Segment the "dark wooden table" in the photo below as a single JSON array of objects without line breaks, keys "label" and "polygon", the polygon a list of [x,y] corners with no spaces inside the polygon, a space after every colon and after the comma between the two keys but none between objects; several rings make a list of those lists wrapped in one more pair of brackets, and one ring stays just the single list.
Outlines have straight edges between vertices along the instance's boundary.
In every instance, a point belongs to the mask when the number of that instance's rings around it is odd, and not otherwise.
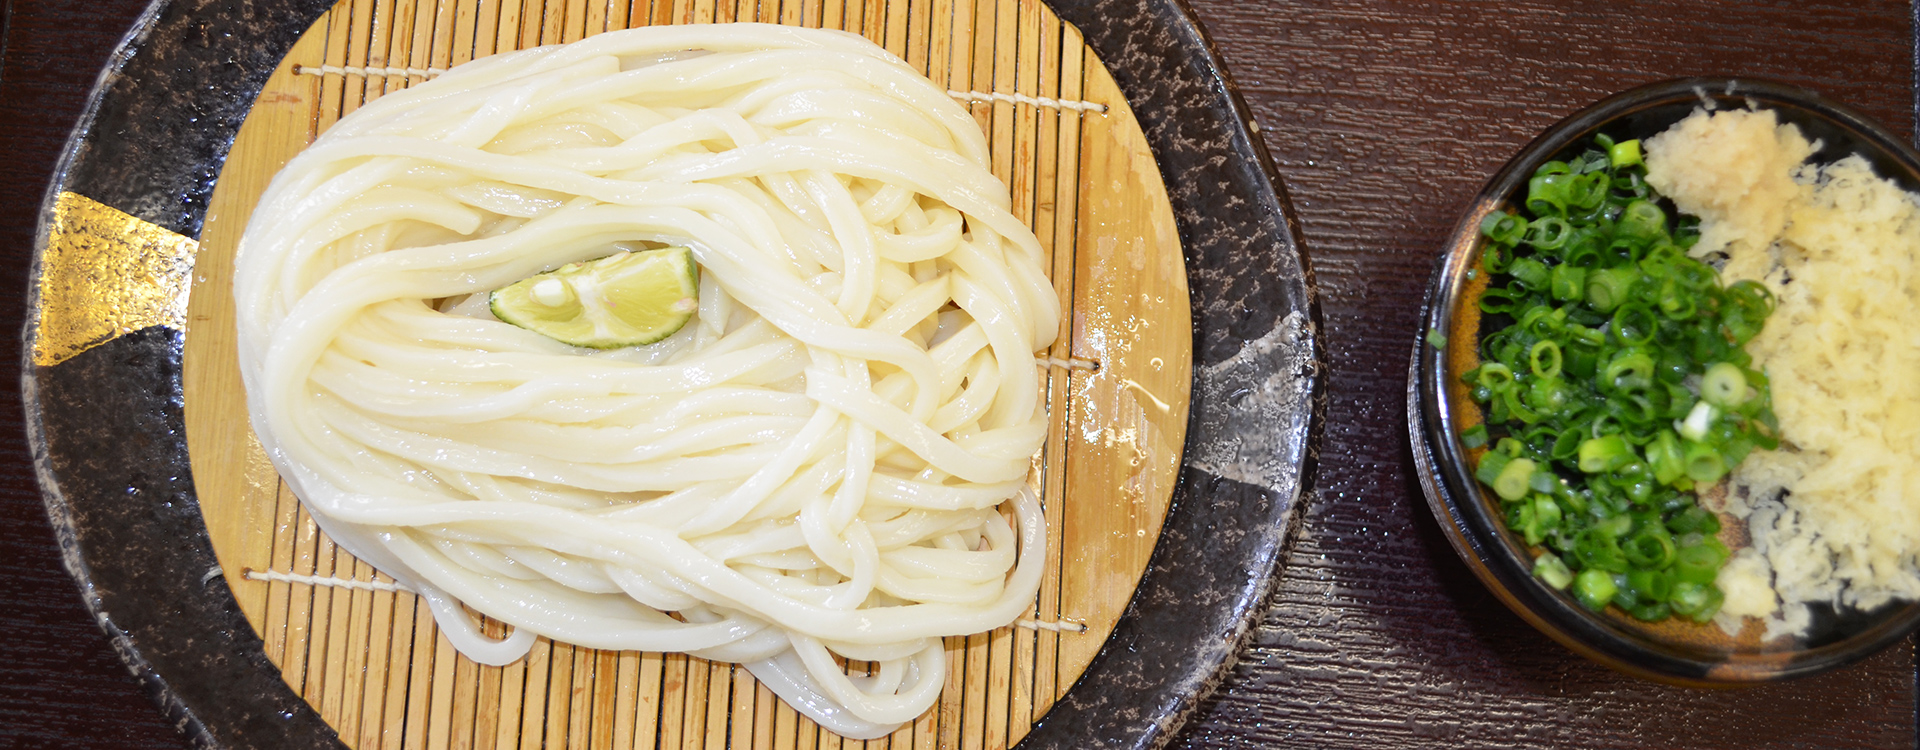
[{"label": "dark wooden table", "polygon": [[[1809,87],[1862,109],[1899,132],[1911,133],[1915,123],[1914,10],[1908,3],[1771,0],[1320,0],[1191,0],[1255,113],[1302,224],[1323,311],[1330,398],[1318,476],[1276,597],[1235,673],[1175,742],[1178,747],[1916,748],[1916,663],[1911,640],[1846,670],[1789,684],[1739,691],[1687,691],[1631,680],[1579,659],[1511,615],[1459,563],[1429,514],[1412,473],[1401,400],[1419,299],[1443,235],[1486,178],[1538,130],[1605,94],[1661,78],[1698,74],[1769,77]],[[146,699],[86,613],[60,561],[25,447],[20,401],[9,393],[0,407],[0,608],[0,747],[178,748],[183,742]],[[93,81],[147,0],[0,0],[0,153],[0,291],[0,327],[21,330],[37,209],[51,171]],[[18,384],[17,355],[0,378]]]}]

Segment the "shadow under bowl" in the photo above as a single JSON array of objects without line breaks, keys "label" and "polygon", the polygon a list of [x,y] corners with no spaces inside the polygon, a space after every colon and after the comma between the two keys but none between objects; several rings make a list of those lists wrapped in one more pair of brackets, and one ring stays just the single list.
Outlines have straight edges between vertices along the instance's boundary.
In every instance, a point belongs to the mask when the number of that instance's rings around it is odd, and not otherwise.
[{"label": "shadow under bowl", "polygon": [[[1756,622],[1732,637],[1713,624],[1696,624],[1676,618],[1652,624],[1638,621],[1612,607],[1598,614],[1584,608],[1570,594],[1552,589],[1531,575],[1533,556],[1523,539],[1506,529],[1498,499],[1476,482],[1458,431],[1483,421],[1480,407],[1469,399],[1459,375],[1479,365],[1480,317],[1478,298],[1488,282],[1485,273],[1467,276],[1478,265],[1483,242],[1479,227],[1486,214],[1516,207],[1531,175],[1545,161],[1575,157],[1588,137],[1602,132],[1617,140],[1651,137],[1698,109],[1768,108],[1821,146],[1810,159],[1823,165],[1857,153],[1908,192],[1920,192],[1920,157],[1911,146],[1856,111],[1794,86],[1750,79],[1690,78],[1652,84],[1614,95],[1555,124],[1526,147],[1490,180],[1451,234],[1428,289],[1409,374],[1408,423],[1417,471],[1431,508],[1459,556],[1504,603],[1532,625],[1579,654],[1627,674],[1668,683],[1693,686],[1739,686],[1809,675],[1859,661],[1920,628],[1920,603],[1894,602],[1866,612],[1815,604],[1807,633],[1762,641]],[[1430,330],[1444,334],[1443,349],[1427,343]]]}]

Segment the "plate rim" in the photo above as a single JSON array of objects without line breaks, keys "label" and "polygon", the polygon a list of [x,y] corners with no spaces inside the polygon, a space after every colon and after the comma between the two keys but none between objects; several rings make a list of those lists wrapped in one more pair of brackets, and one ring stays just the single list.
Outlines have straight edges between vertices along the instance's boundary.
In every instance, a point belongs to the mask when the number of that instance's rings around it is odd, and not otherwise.
[{"label": "plate rim", "polygon": [[[197,508],[184,440],[179,370],[183,333],[160,325],[127,334],[63,363],[41,366],[33,358],[44,256],[58,196],[70,190],[189,238],[198,238],[219,169],[253,100],[288,48],[334,0],[295,0],[260,9],[242,0],[152,0],[128,31],[95,82],[46,188],[30,268],[21,380],[29,451],[64,564],[80,589],[84,603],[142,686],[188,740],[205,748],[250,745],[342,747],[330,726],[279,677],[225,583],[199,575],[218,566]],[[1132,106],[1167,186],[1187,261],[1194,330],[1194,396],[1180,470],[1161,537],[1119,623],[1081,677],[1021,741],[1021,748],[1163,747],[1228,672],[1271,594],[1312,481],[1326,398],[1319,309],[1297,221],[1252,116],[1185,0],[1044,0],[1102,59]],[[97,384],[102,379],[168,386],[135,400],[133,440],[157,440],[172,475],[124,485],[152,497],[146,504],[105,505],[104,489],[118,490],[127,469],[112,456],[75,456],[66,446],[128,437],[100,421],[115,405],[74,399],[76,380]],[[1221,398],[1203,398],[1203,386],[1238,385],[1252,375],[1271,380],[1290,418],[1247,433]],[[213,90],[201,127],[175,142],[159,119],[176,100],[158,91]],[[103,541],[125,538],[171,551],[158,565],[136,569],[97,550]],[[195,683],[192,667],[202,675],[238,675],[252,694],[242,701]],[[168,618],[151,606],[161,593],[116,590],[130,581],[147,581],[183,597]],[[1223,189],[1244,203],[1224,210],[1211,205]],[[187,627],[185,646],[165,637],[169,627]],[[1251,289],[1195,282],[1254,280]],[[1185,558],[1175,551],[1214,553]],[[1195,618],[1193,605],[1212,605]],[[1207,568],[1224,559],[1232,569]],[[201,85],[177,86],[181,76]]]}]

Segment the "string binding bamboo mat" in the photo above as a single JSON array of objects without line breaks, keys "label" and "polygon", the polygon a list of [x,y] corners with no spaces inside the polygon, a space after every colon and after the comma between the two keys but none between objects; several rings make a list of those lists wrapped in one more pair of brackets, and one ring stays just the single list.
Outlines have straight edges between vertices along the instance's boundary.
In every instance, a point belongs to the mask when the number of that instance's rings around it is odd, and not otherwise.
[{"label": "string binding bamboo mat", "polygon": [[[1139,127],[1112,79],[1075,29],[1032,0],[343,0],[308,29],[267,83],[237,137],[216,188],[195,262],[184,363],[188,442],[199,499],[225,578],[287,682],[354,748],[1003,748],[1017,743],[1086,668],[1124,609],[1153,549],[1176,479],[1188,416],[1192,336],[1184,262],[1165,189]],[[752,21],[841,29],[865,35],[941,83],[975,115],[991,143],[994,172],[1011,188],[1015,213],[1030,223],[1051,258],[1050,273],[1064,309],[1062,334],[1043,360],[1051,435],[1030,476],[1046,507],[1049,537],[1045,581],[1032,610],[1014,626],[948,641],[948,681],[937,707],[889,737],[860,743],[820,730],[735,666],[675,654],[599,651],[541,639],[527,658],[503,667],[481,666],[455,653],[416,597],[329,541],[281,482],[250,430],[234,352],[231,265],[234,248],[257,199],[275,172],[336,120],[365,102],[475,58],[639,25]]]}]

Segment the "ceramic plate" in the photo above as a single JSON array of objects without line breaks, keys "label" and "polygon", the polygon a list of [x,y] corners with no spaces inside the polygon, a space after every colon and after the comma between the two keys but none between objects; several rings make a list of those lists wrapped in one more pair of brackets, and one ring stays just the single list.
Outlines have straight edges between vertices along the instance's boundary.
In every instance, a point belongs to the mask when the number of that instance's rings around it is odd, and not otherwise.
[{"label": "ceramic plate", "polygon": [[[200,511],[186,446],[181,366],[193,256],[227,151],[263,84],[296,40],[332,3],[325,0],[160,2],[149,8],[101,79],[50,188],[40,228],[24,389],[31,443],[50,516],[87,605],[170,719],[198,743],[218,747],[340,747],[334,731],[281,677],[222,576]],[[1191,417],[1172,504],[1147,569],[1124,615],[1086,671],[1020,744],[1021,748],[1148,747],[1163,745],[1229,667],[1272,583],[1310,471],[1323,400],[1313,301],[1290,211],[1251,121],[1190,13],[1174,0],[1064,0],[1049,4],[1105,62],[1140,123],[1164,179],[1186,259],[1194,333]]]}]

